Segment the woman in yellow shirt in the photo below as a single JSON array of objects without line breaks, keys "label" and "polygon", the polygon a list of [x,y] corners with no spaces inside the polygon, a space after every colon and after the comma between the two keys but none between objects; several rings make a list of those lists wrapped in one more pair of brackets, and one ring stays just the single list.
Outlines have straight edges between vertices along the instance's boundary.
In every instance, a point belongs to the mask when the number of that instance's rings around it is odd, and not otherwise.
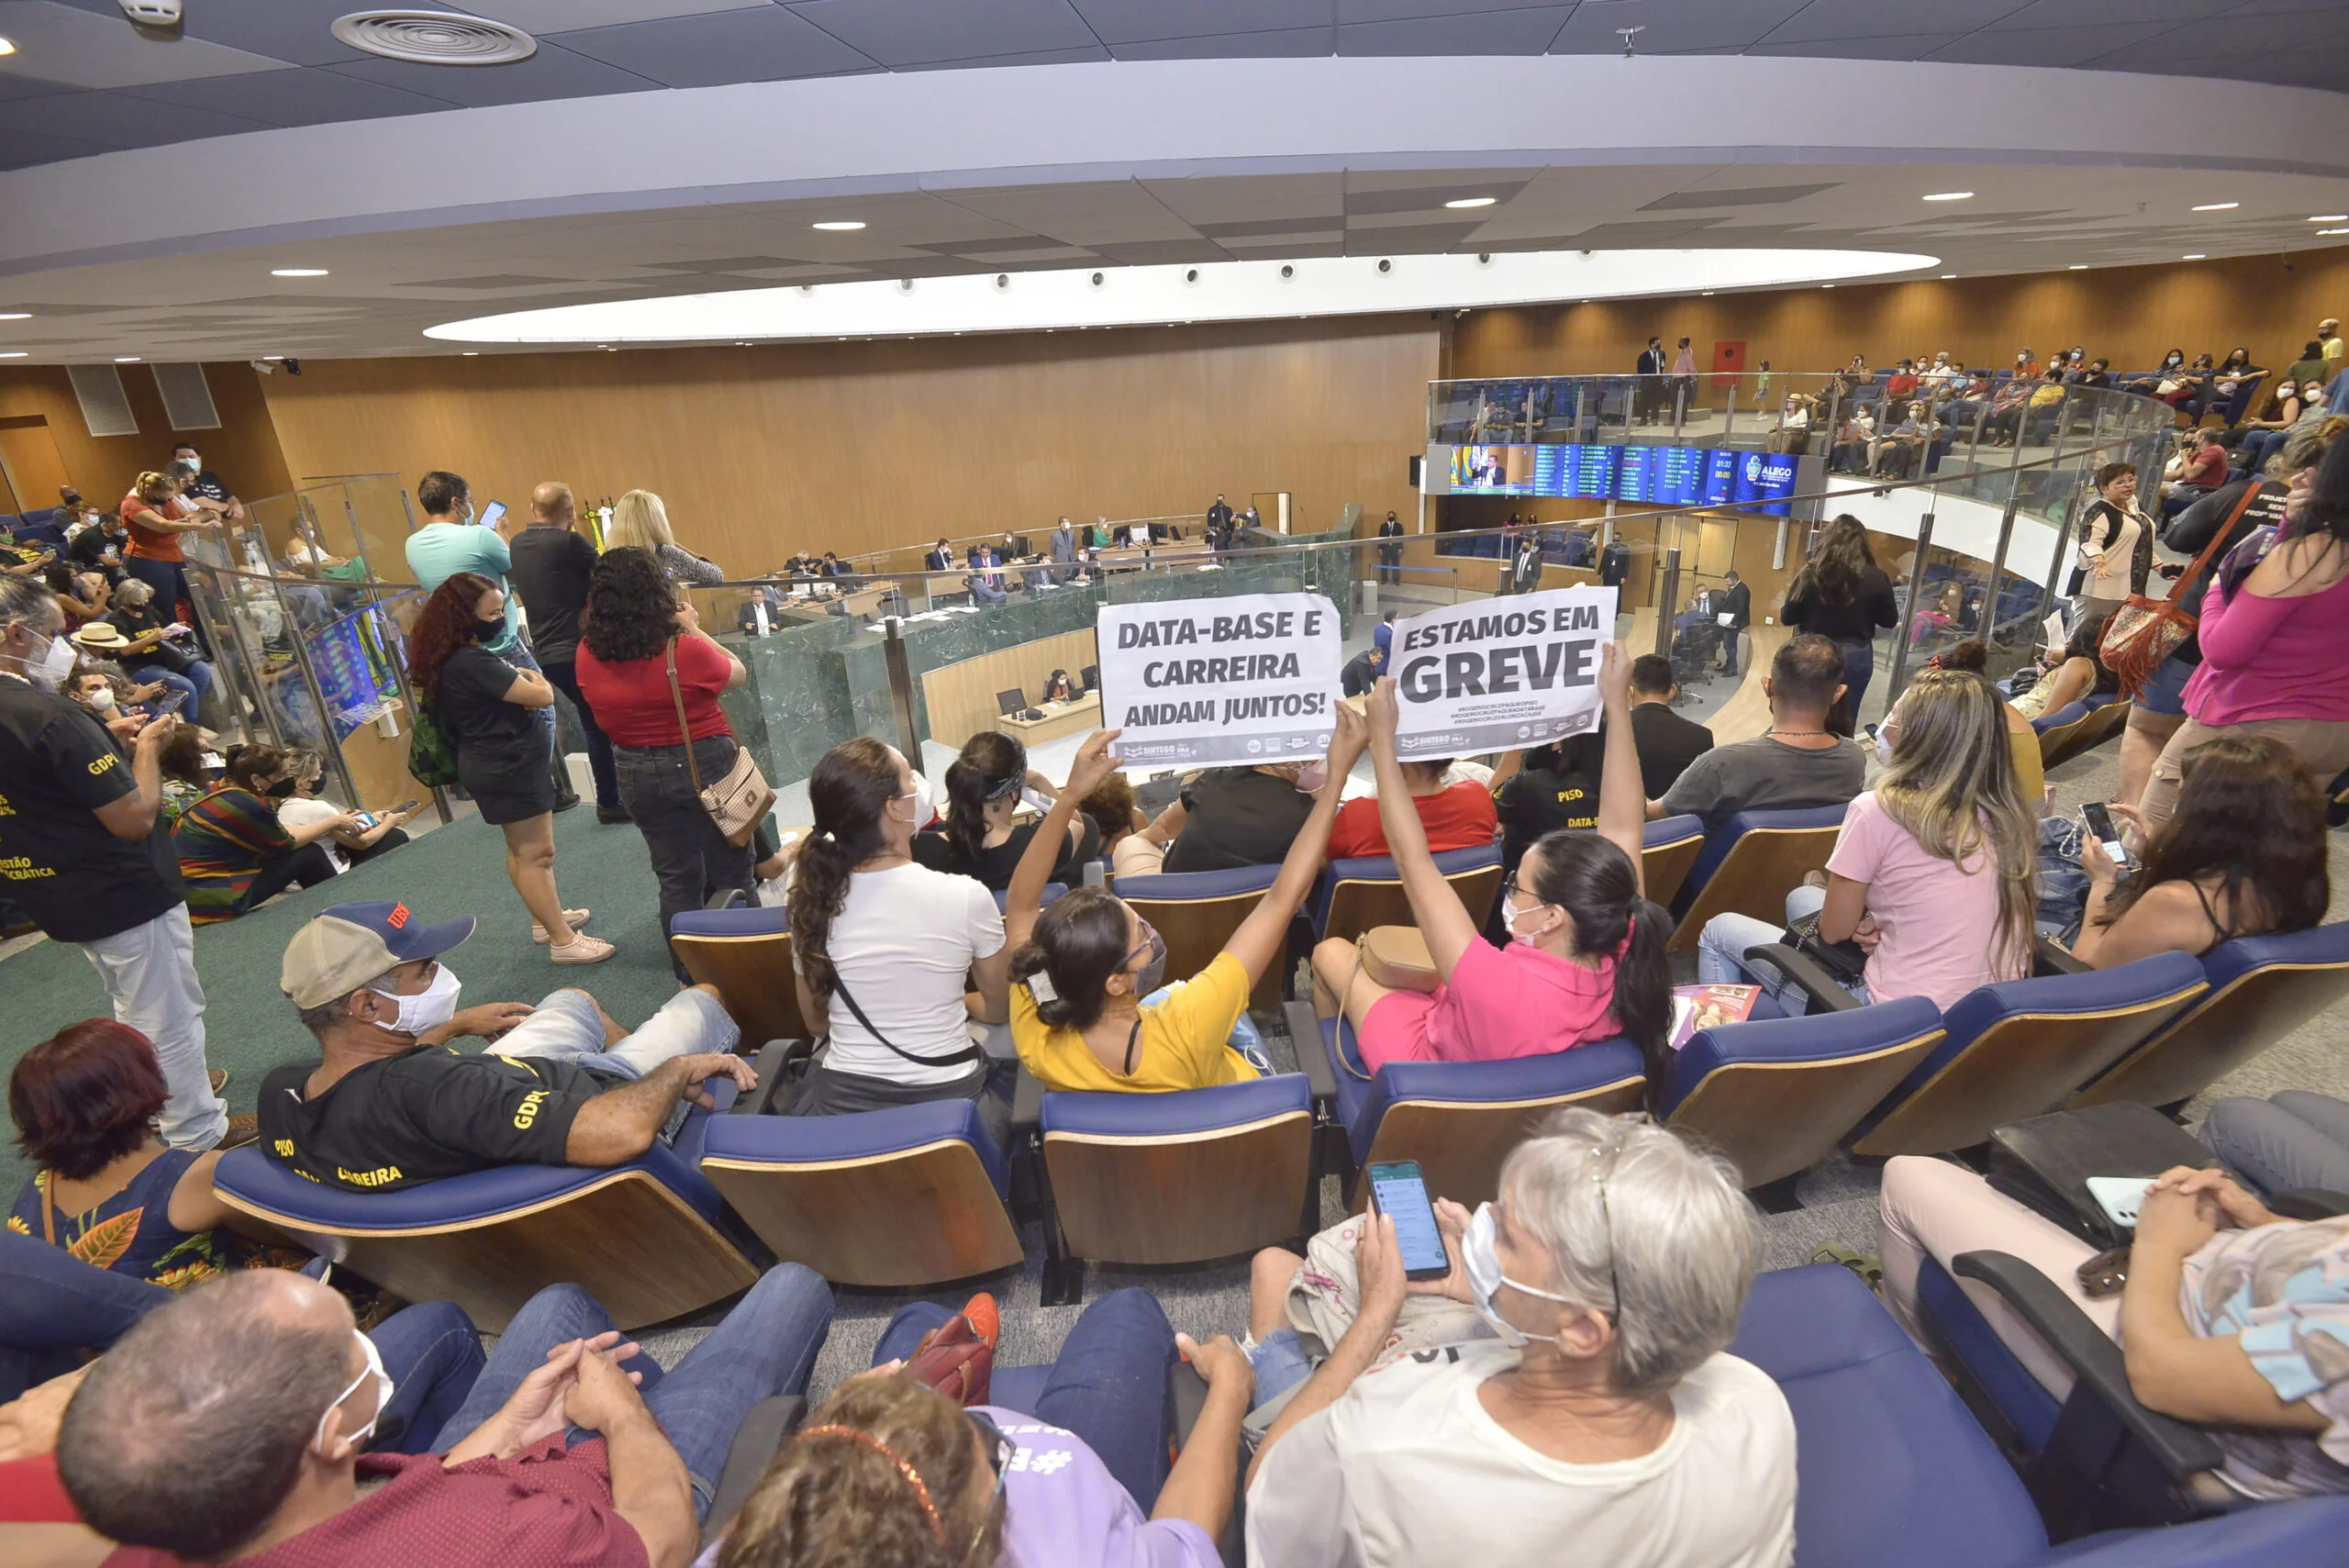
[{"label": "woman in yellow shirt", "polygon": [[1305,826],[1291,845],[1272,886],[1208,967],[1146,1008],[1140,1004],[1161,984],[1165,955],[1163,940],[1123,902],[1104,889],[1074,888],[1045,910],[1040,901],[1058,847],[1079,804],[1116,769],[1108,749],[1119,731],[1097,731],[1080,749],[1066,784],[1014,873],[1007,896],[1006,936],[1011,949],[1010,1029],[1020,1060],[1047,1090],[1167,1092],[1245,1081],[1258,1073],[1227,1041],[1259,977],[1285,949],[1287,928],[1317,876],[1347,775],[1364,750],[1367,733],[1359,716],[1341,703],[1327,758],[1327,773]]}]

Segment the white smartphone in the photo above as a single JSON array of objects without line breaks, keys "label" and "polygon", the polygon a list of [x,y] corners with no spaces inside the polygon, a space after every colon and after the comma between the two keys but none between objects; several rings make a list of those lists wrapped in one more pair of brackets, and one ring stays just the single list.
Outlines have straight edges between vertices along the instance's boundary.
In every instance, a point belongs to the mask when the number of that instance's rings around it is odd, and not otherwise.
[{"label": "white smartphone", "polygon": [[2116,868],[2124,872],[2134,870],[2134,863],[2107,806],[2101,802],[2089,802],[2082,806],[2081,814],[2084,828],[2099,841]]},{"label": "white smartphone", "polygon": [[2153,1184],[2153,1179],[2134,1177],[2087,1177],[2085,1182],[2089,1193],[2115,1226],[2133,1229],[2143,1199]]}]

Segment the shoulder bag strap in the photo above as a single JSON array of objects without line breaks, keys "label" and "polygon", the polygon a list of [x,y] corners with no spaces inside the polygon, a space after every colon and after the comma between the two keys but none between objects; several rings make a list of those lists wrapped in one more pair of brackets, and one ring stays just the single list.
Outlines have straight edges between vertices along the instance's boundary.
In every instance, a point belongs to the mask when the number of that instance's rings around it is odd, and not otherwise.
[{"label": "shoulder bag strap", "polygon": [[2202,576],[2221,546],[2226,542],[2237,524],[2266,488],[2266,482],[2254,481],[2222,524],[2219,526],[2194,562],[2174,583],[2167,598],[2169,604],[2176,605],[2190,584]]},{"label": "shoulder bag strap", "polygon": [[835,966],[832,989],[876,1041],[903,1059],[923,1065],[942,1066],[980,1060],[985,1053],[974,1043],[961,1051],[935,1057],[918,1055],[897,1047],[885,1037],[872,1023],[845,986]]},{"label": "shoulder bag strap", "polygon": [[680,726],[681,737],[693,786],[698,797],[703,790],[678,677],[676,660],[679,639],[674,637],[666,646],[666,675]]}]

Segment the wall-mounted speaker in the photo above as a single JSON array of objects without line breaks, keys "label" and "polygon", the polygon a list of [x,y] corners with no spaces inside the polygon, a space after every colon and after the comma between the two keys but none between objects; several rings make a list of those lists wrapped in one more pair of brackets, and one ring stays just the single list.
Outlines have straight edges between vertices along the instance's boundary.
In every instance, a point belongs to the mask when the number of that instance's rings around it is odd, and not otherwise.
[{"label": "wall-mounted speaker", "polygon": [[1408,482],[1410,487],[1417,491],[1421,485],[1423,460],[1423,455],[1414,454],[1408,458]]}]

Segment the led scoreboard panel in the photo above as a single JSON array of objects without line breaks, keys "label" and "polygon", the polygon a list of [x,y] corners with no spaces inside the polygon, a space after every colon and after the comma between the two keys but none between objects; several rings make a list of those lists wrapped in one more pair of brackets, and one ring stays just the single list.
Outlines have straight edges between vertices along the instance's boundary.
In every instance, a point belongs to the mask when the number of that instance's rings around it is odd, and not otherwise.
[{"label": "led scoreboard panel", "polygon": [[1793,455],[1686,447],[1558,445],[1455,448],[1449,464],[1453,494],[1541,496],[1623,501],[1663,506],[1715,506],[1742,507],[1784,517],[1797,487],[1798,463]]}]

